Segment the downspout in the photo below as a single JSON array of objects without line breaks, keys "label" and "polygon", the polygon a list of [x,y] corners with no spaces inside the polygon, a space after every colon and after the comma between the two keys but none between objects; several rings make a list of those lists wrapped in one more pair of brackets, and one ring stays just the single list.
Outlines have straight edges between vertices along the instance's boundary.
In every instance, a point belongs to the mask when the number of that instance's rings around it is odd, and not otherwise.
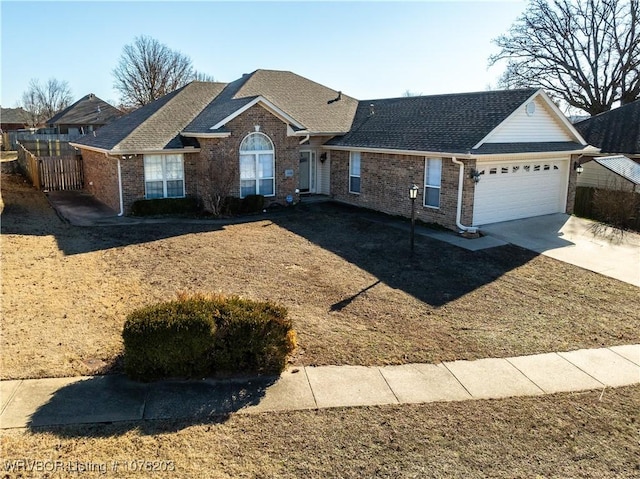
[{"label": "downspout", "polygon": [[305,136],[299,143],[301,145],[303,144],[310,139],[310,135],[309,134]]},{"label": "downspout", "polygon": [[461,218],[462,202],[463,194],[464,172],[464,163],[458,160],[454,157],[452,157],[453,163],[459,165],[458,197],[457,200],[456,221],[456,225],[462,232],[477,233],[477,227],[473,227],[465,226],[461,224]]},{"label": "downspout", "polygon": [[123,216],[124,212],[123,197],[122,178],[121,173],[121,166],[120,159],[118,156],[117,161],[118,182],[119,196],[119,201],[120,211],[117,216],[119,217]]}]

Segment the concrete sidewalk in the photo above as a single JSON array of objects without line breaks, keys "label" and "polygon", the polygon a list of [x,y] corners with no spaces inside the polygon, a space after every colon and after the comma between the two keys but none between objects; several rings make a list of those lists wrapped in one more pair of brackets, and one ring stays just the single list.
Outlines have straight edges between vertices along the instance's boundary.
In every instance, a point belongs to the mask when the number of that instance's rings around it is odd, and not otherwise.
[{"label": "concrete sidewalk", "polygon": [[133,382],[120,375],[106,376],[0,381],[0,429],[92,423],[169,419],[187,419],[198,420],[238,413],[435,402],[537,395],[614,387],[640,383],[640,344],[508,358],[378,367],[342,366],[305,367],[288,369],[281,376],[229,380],[165,381],[145,384]]}]

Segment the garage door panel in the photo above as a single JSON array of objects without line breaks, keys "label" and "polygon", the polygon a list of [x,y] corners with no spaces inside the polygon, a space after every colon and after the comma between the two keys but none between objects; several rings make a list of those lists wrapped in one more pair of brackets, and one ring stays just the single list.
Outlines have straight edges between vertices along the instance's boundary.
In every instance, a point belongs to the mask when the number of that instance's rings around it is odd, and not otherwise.
[{"label": "garage door panel", "polygon": [[474,225],[480,225],[553,213],[564,211],[566,192],[568,159],[555,159],[553,160],[537,160],[525,162],[500,162],[483,164],[479,162],[477,166],[478,170],[484,173],[476,186],[474,202]]}]

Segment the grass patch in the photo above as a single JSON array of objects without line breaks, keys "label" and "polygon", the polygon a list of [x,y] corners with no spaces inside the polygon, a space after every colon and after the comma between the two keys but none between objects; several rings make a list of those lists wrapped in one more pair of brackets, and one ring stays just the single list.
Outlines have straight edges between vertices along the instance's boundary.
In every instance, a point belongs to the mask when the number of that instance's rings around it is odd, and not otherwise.
[{"label": "grass patch", "polygon": [[[46,431],[5,431],[1,433],[3,460],[52,458],[65,462],[74,461],[109,464],[108,472],[98,477],[183,478],[203,477],[232,478],[238,477],[309,478],[415,477],[480,478],[565,478],[624,479],[637,477],[640,460],[637,431],[640,420],[640,386],[599,391],[494,400],[379,407],[352,408],[245,415],[235,414],[223,422],[192,423],[186,422],[148,422],[59,428]],[[173,463],[174,471],[141,471],[125,474],[122,465],[133,460]],[[122,464],[118,472],[111,470],[113,460]]]}]

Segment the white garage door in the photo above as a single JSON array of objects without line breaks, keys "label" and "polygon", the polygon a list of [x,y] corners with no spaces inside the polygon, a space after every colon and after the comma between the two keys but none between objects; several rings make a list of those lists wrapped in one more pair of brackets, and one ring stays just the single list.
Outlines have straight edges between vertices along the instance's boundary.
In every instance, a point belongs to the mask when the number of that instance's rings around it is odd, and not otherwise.
[{"label": "white garage door", "polygon": [[473,224],[477,226],[498,222],[554,213],[565,212],[569,159],[545,159],[544,160],[510,161],[486,163],[478,162],[476,169],[483,173],[475,188]]}]

